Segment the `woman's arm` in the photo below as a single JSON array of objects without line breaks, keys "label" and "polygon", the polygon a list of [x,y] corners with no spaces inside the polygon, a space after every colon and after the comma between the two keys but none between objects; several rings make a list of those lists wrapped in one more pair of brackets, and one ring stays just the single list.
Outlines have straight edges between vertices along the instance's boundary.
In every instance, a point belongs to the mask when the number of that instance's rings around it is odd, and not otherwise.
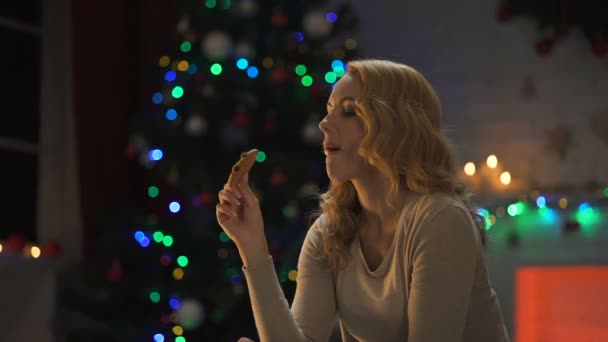
[{"label": "woman's arm", "polygon": [[336,316],[335,293],[334,281],[331,272],[320,258],[322,249],[322,235],[317,229],[319,219],[308,231],[299,257],[296,293],[291,310],[280,286],[271,256],[267,256],[262,262],[255,264],[250,268],[243,266],[243,271],[246,277],[256,325],[261,342],[308,341],[327,341],[334,325]]},{"label": "woman's arm", "polygon": [[440,212],[426,224],[421,226],[414,241],[411,290],[408,302],[409,336],[407,342],[461,342],[466,320],[480,245],[475,227],[471,219],[464,209],[457,206],[449,206]]}]

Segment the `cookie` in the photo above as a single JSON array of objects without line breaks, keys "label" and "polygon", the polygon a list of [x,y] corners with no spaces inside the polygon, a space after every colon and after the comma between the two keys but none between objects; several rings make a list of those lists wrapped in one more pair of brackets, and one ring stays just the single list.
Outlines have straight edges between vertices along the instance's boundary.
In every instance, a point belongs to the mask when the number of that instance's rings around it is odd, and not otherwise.
[{"label": "cookie", "polygon": [[258,149],[253,149],[249,151],[242,153],[240,160],[235,163],[230,174],[228,181],[229,188],[236,189],[237,185],[241,180],[244,175],[250,171],[254,164],[258,153]]}]

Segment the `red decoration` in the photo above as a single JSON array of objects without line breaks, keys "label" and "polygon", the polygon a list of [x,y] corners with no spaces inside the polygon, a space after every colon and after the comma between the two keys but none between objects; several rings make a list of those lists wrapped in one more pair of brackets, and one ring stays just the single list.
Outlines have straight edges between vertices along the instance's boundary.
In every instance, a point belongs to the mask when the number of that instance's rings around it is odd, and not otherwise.
[{"label": "red decoration", "polygon": [[283,172],[279,170],[275,170],[272,174],[270,179],[270,183],[274,186],[278,186],[283,185],[287,182],[287,178]]},{"label": "red decoration", "polygon": [[233,118],[233,124],[238,127],[243,128],[247,127],[249,124],[249,118],[247,114],[243,112],[239,112],[235,114]]},{"label": "red decoration", "polygon": [[12,253],[21,253],[24,247],[25,247],[26,241],[24,237],[22,235],[18,234],[10,234],[6,241],[7,250]]},{"label": "red decoration", "polygon": [[162,316],[161,316],[160,320],[162,323],[162,324],[166,325],[170,323],[171,323],[172,320],[170,316],[168,315],[164,315]]},{"label": "red decoration", "polygon": [[512,16],[511,8],[507,5],[503,4],[498,7],[497,14],[497,20],[500,22],[506,22],[510,20]]},{"label": "red decoration", "polygon": [[278,125],[276,119],[272,118],[267,118],[264,125],[264,132],[267,134],[275,134],[278,128]]},{"label": "red decoration", "polygon": [[594,40],[592,47],[594,54],[599,57],[605,57],[608,52],[608,46],[606,42],[603,40],[599,39],[595,41]]},{"label": "red decoration", "polygon": [[62,249],[59,243],[55,241],[49,241],[43,245],[41,250],[42,254],[42,256],[51,256],[55,257],[58,256],[62,254]]},{"label": "red decoration", "polygon": [[545,38],[536,43],[536,51],[537,51],[539,55],[544,56],[548,55],[551,51],[553,47],[554,43],[554,40],[549,38]]},{"label": "red decoration", "polygon": [[118,259],[114,259],[111,266],[107,273],[107,279],[112,282],[118,282],[122,281],[124,275],[123,272],[122,266],[119,260]]},{"label": "red decoration", "polygon": [[202,204],[205,205],[210,205],[216,202],[216,196],[212,193],[208,191],[204,192],[202,192],[199,196],[200,199]]},{"label": "red decoration", "polygon": [[273,69],[271,73],[271,77],[273,81],[280,84],[281,83],[283,83],[289,79],[289,74],[286,70],[282,69]]},{"label": "red decoration", "polygon": [[161,264],[164,266],[169,266],[171,262],[171,257],[168,255],[162,255],[160,259]]},{"label": "red decoration", "polygon": [[138,151],[136,144],[132,143],[128,143],[125,149],[125,157],[131,159],[135,157]]},{"label": "red decoration", "polygon": [[273,14],[271,18],[271,22],[273,26],[278,28],[281,27],[286,27],[287,25],[287,17],[282,9],[278,8],[273,11]]},{"label": "red decoration", "polygon": [[324,92],[324,91],[321,85],[321,82],[314,82],[310,87],[311,92],[316,96],[321,96]]}]

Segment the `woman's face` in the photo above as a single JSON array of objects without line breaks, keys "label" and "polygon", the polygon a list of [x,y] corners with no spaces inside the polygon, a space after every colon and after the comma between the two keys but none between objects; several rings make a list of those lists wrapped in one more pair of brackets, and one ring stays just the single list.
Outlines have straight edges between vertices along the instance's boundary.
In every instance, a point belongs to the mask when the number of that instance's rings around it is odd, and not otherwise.
[{"label": "woman's face", "polygon": [[361,85],[359,80],[347,74],[338,81],[331,94],[327,104],[327,114],[320,123],[319,127],[324,135],[323,147],[326,158],[326,171],[331,181],[340,183],[350,180],[358,176],[369,166],[362,156],[357,151],[365,133],[362,120],[355,112],[354,101],[361,95]]}]

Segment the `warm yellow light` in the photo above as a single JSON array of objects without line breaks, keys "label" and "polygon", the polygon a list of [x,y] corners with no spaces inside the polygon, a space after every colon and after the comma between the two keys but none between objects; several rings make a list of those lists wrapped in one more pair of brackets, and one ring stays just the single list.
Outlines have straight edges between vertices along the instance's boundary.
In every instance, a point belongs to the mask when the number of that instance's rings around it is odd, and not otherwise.
[{"label": "warm yellow light", "polygon": [[492,224],[493,226],[496,222],[496,216],[494,214],[490,214],[489,217],[490,221]]},{"label": "warm yellow light", "polygon": [[288,273],[288,279],[295,282],[297,278],[297,271],[295,270],[293,270]]},{"label": "warm yellow light", "polygon": [[498,161],[496,156],[494,155],[489,155],[487,159],[487,163],[488,167],[492,168],[496,168]]},{"label": "warm yellow light", "polygon": [[169,65],[170,63],[170,58],[168,56],[164,56],[159,59],[159,64],[161,67],[165,67]]},{"label": "warm yellow light", "polygon": [[177,325],[172,328],[173,333],[177,336],[181,336],[183,333],[183,329],[182,327]]},{"label": "warm yellow light", "polygon": [[183,60],[184,61],[179,62],[178,66],[178,70],[183,72],[187,71],[189,67],[189,63],[187,61]]},{"label": "warm yellow light", "polygon": [[0,252],[2,252],[2,248],[3,250],[2,245],[2,244],[0,244]]},{"label": "warm yellow light", "polygon": [[502,183],[506,185],[510,184],[511,180],[511,176],[509,172],[507,170],[500,175],[500,179]]},{"label": "warm yellow light", "polygon": [[177,269],[176,267],[172,273],[174,279],[177,280],[181,280],[183,278],[184,274],[184,273],[183,269],[178,267]]},{"label": "warm yellow light", "polygon": [[40,257],[41,253],[41,252],[40,248],[36,246],[32,246],[30,250],[32,257],[36,258]]},{"label": "warm yellow light", "polygon": [[467,162],[464,167],[464,171],[467,175],[471,176],[475,174],[476,170],[475,164],[472,162]]},{"label": "warm yellow light", "polygon": [[560,208],[565,209],[568,205],[568,200],[566,198],[562,198],[559,200],[559,204]]},{"label": "warm yellow light", "polygon": [[357,41],[351,38],[350,38],[345,41],[345,47],[350,50],[352,50],[356,48],[357,46]]},{"label": "warm yellow light", "polygon": [[267,58],[264,58],[262,63],[264,67],[268,69],[272,68],[274,64],[274,60],[270,57],[265,57]]}]

